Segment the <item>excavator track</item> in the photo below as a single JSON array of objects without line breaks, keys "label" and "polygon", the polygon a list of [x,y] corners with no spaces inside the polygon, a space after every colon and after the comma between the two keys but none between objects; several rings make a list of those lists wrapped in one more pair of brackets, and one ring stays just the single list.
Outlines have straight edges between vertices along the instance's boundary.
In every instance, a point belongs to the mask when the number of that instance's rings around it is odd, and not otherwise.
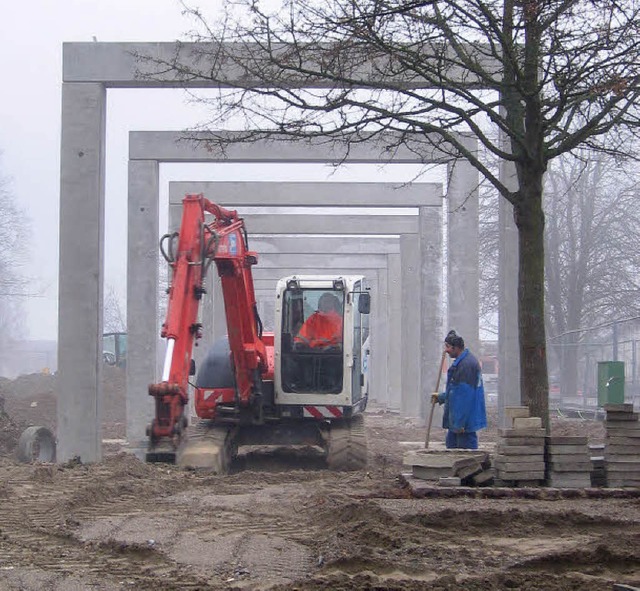
[{"label": "excavator track", "polygon": [[201,420],[188,428],[184,439],[177,450],[176,463],[178,467],[220,474],[227,474],[229,470],[234,453],[234,427],[216,424],[209,420]]},{"label": "excavator track", "polygon": [[365,468],[367,464],[367,441],[363,415],[359,414],[350,418],[332,422],[329,432],[327,462],[329,469],[337,471],[353,471]]}]

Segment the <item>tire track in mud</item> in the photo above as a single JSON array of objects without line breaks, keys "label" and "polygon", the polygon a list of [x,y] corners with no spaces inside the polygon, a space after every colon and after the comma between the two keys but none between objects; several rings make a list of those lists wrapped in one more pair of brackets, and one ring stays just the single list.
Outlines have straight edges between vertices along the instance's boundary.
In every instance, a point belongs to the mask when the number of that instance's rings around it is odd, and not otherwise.
[{"label": "tire track in mud", "polygon": [[77,576],[98,580],[113,580],[114,584],[126,581],[137,589],[200,589],[208,587],[208,582],[190,572],[187,566],[168,561],[162,554],[144,546],[113,543],[84,543],[73,536],[68,524],[76,518],[89,519],[102,515],[130,515],[140,511],[138,499],[131,493],[107,500],[103,499],[95,504],[71,509],[69,514],[64,513],[69,499],[74,497],[86,482],[86,474],[71,475],[62,482],[56,481],[45,490],[34,481],[34,474],[27,474],[24,478],[7,480],[5,497],[0,504],[0,564],[4,567],[41,569],[62,576]]}]

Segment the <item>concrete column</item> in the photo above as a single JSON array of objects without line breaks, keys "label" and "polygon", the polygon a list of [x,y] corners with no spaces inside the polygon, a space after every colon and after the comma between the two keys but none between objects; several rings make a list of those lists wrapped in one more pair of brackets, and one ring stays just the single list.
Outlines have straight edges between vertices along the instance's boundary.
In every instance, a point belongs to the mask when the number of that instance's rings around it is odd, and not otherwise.
[{"label": "concrete column", "polygon": [[159,264],[159,234],[158,225],[159,207],[158,203],[159,165],[157,161],[135,161],[129,160],[129,173],[127,296],[127,317],[128,351],[126,374],[126,402],[127,414],[126,433],[129,444],[137,447],[146,445],[146,428],[155,415],[153,398],[148,394],[148,385],[157,379],[156,371],[158,354],[157,347],[159,337],[157,315],[152,312],[158,308]]},{"label": "concrete column", "polygon": [[101,461],[102,369],[104,222],[104,204],[106,92],[103,83],[62,83],[61,183],[60,187],[59,292],[57,436],[57,459],[62,463],[78,456],[83,463]]},{"label": "concrete column", "polygon": [[388,259],[388,343],[389,343],[387,360],[388,374],[388,408],[394,410],[400,410],[401,406],[402,376],[402,350],[403,346],[402,329],[402,295],[401,254],[389,254]]},{"label": "concrete column", "polygon": [[389,346],[388,331],[390,323],[389,318],[388,283],[388,269],[378,269],[378,290],[373,302],[375,316],[379,319],[377,326],[376,335],[375,346],[379,351],[376,360],[376,365],[373,367],[372,378],[379,386],[377,390],[377,400],[378,404],[387,407],[389,398],[388,377],[388,356]]},{"label": "concrete column", "polygon": [[448,173],[449,183],[447,193],[448,243],[447,303],[448,312],[447,331],[453,328],[465,339],[465,343],[476,355],[479,350],[479,296],[478,227],[479,223],[478,206],[479,173],[467,160],[459,159],[448,163]]},{"label": "concrete column", "polygon": [[416,417],[420,416],[420,406],[419,401],[421,389],[420,385],[421,375],[420,363],[421,359],[421,346],[420,342],[421,334],[421,264],[420,257],[421,247],[419,235],[402,235],[400,240],[402,267],[401,273],[402,281],[402,346],[401,399],[400,411],[402,415]]},{"label": "concrete column", "polygon": [[[519,249],[517,229],[513,219],[513,206],[503,198],[499,196],[499,320],[498,353],[499,372],[498,379],[498,399],[499,425],[506,426],[504,407],[521,405],[519,342],[518,327],[518,272],[519,264],[518,257]],[[513,187],[516,183],[514,166],[502,161],[500,168],[502,182]]]},{"label": "concrete column", "polygon": [[423,393],[419,400],[420,416],[426,419],[430,405],[430,395],[434,390],[443,348],[442,305],[442,274],[443,264],[442,241],[443,237],[440,208],[428,207],[421,207],[420,211],[420,238],[421,270],[420,275],[422,300],[420,332],[421,354],[420,361],[421,379],[419,392]]}]

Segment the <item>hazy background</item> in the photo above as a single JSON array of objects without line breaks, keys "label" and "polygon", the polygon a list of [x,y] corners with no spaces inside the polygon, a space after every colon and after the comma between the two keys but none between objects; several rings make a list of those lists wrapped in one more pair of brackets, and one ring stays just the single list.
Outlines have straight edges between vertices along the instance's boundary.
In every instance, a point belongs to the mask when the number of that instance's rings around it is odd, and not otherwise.
[{"label": "hazy background", "polygon": [[[4,6],[0,27],[0,71],[4,74],[0,99],[0,177],[8,181],[8,188],[30,224],[29,263],[22,273],[30,279],[29,296],[24,298],[27,332],[25,339],[57,339],[60,112],[61,104],[62,44],[66,41],[172,41],[185,36],[191,25],[182,15],[178,0],[34,0]],[[105,290],[114,289],[124,304],[126,289],[126,219],[128,132],[132,130],[176,130],[195,124],[202,119],[202,113],[186,102],[180,90],[109,90],[108,95],[106,170],[106,219]],[[161,198],[166,199],[169,180],[243,179],[274,180],[371,180],[372,167],[352,167],[332,176],[327,167],[282,165],[254,166],[223,164],[219,165],[162,165],[161,170]],[[377,180],[404,181],[414,177],[415,167],[393,165],[384,169],[374,167]]]}]

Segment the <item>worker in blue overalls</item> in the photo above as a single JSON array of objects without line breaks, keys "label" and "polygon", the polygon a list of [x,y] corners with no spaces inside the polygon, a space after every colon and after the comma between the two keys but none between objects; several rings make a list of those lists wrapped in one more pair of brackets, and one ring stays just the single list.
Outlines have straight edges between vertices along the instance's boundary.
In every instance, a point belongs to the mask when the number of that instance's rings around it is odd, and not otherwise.
[{"label": "worker in blue overalls", "polygon": [[480,365],[477,359],[465,346],[464,339],[453,330],[447,334],[445,341],[445,352],[454,360],[447,373],[447,382],[445,392],[432,394],[432,403],[444,404],[443,428],[447,429],[446,444],[447,449],[478,449],[477,431],[487,426],[484,390]]}]

